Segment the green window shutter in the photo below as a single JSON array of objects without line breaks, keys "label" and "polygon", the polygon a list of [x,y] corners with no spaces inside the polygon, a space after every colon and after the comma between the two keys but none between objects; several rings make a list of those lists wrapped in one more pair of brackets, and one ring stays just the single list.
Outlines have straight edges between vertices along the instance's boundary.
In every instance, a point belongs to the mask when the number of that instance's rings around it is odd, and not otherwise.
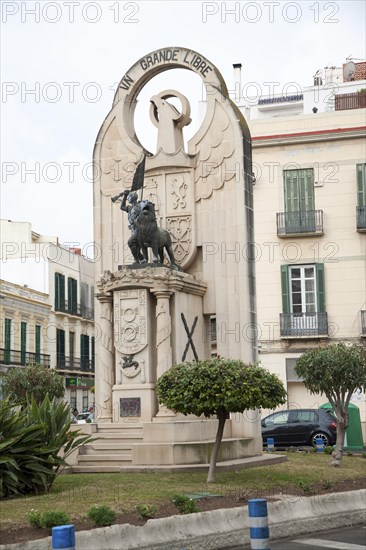
[{"label": "green window shutter", "polygon": [[59,299],[60,289],[59,273],[55,273],[55,310],[59,310],[60,308],[60,303]]},{"label": "green window shutter", "polygon": [[55,310],[59,310],[64,311],[65,309],[65,276],[59,273],[55,273]]},{"label": "green window shutter", "polygon": [[11,341],[12,323],[12,319],[5,318],[4,333],[4,342],[5,346],[4,355],[5,364],[10,364],[11,358]]},{"label": "green window shutter", "polygon": [[81,364],[82,368],[84,368],[88,369],[89,367],[89,336],[85,335],[81,335],[80,339],[81,357]]},{"label": "green window shutter", "polygon": [[293,170],[283,171],[284,184],[285,202],[285,212],[292,212],[299,210],[298,182],[297,177],[297,171]]},{"label": "green window shutter", "polygon": [[76,314],[77,312],[77,282],[76,280],[72,278],[68,278],[68,309],[69,313]]},{"label": "green window shutter", "polygon": [[36,325],[35,328],[35,357],[36,363],[40,363],[41,343],[41,327],[40,325]]},{"label": "green window shutter", "polygon": [[366,164],[359,164],[356,166],[357,172],[357,205],[360,206],[366,206]]},{"label": "green window shutter", "polygon": [[57,360],[57,364],[60,368],[65,366],[65,334],[64,330],[58,329],[57,328],[56,337],[56,346]]},{"label": "green window shutter", "polygon": [[324,263],[315,263],[316,270],[317,292],[317,309],[319,313],[325,312],[325,295],[324,272]]},{"label": "green window shutter", "polygon": [[303,212],[315,209],[314,190],[314,172],[312,168],[308,169],[288,170],[283,171],[285,202],[285,212]]},{"label": "green window shutter", "polygon": [[95,337],[92,337],[91,340],[91,359],[93,368],[94,370],[95,360]]},{"label": "green window shutter", "polygon": [[26,363],[26,359],[27,339],[27,323],[25,322],[21,322],[21,365],[25,365]]},{"label": "green window shutter", "polygon": [[282,303],[283,313],[290,313],[290,295],[289,282],[288,265],[282,265],[281,268],[281,279],[282,299]]}]

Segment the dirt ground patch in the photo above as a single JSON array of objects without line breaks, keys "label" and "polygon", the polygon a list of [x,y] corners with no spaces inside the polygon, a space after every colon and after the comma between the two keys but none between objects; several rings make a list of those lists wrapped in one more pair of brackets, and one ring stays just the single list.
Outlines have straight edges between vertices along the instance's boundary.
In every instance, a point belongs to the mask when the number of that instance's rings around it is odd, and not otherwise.
[{"label": "dirt ground patch", "polygon": [[[265,498],[269,501],[279,500],[281,497],[281,489],[273,488],[267,492],[259,490],[253,491],[248,491],[244,488],[239,492],[218,497],[211,497],[196,500],[200,511],[205,511],[242,506],[245,506],[250,498]],[[297,496],[307,496],[356,490],[366,488],[366,478],[362,478],[357,480],[351,480],[336,482],[331,487],[327,488],[320,486],[308,488],[306,487],[292,486],[286,488],[286,494]],[[0,544],[8,544],[17,543],[44,538],[51,535],[51,530],[36,528],[29,526],[19,526],[5,527],[0,524]],[[115,524],[129,524],[137,526],[141,526],[145,524],[146,520],[140,517],[136,510],[128,511],[117,514]],[[177,509],[172,502],[167,502],[159,505],[155,518],[160,518],[169,517],[178,513]],[[71,517],[71,521],[75,527],[76,531],[95,529],[95,524],[85,517]]]}]

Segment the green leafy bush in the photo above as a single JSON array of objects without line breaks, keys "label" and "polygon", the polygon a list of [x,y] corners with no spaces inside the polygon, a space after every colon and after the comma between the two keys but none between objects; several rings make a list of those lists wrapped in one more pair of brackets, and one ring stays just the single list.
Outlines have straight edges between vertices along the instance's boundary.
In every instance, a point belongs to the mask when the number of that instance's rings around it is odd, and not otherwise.
[{"label": "green leafy bush", "polygon": [[144,504],[140,504],[136,506],[136,509],[139,515],[144,518],[154,518],[158,510],[157,506],[153,505]]},{"label": "green leafy bush", "polygon": [[87,514],[88,518],[95,522],[96,525],[100,527],[109,526],[113,524],[116,518],[116,513],[107,505],[103,505],[97,506],[98,505],[91,507]]},{"label": "green leafy bush", "polygon": [[334,484],[333,483],[331,480],[324,480],[322,481],[321,482],[321,487],[326,490],[328,490],[332,488]]},{"label": "green leafy bush", "polygon": [[28,514],[28,518],[29,524],[33,527],[41,527],[41,513],[37,511],[39,510],[32,509]]},{"label": "green leafy bush", "polygon": [[57,526],[70,524],[70,519],[68,515],[64,512],[60,511],[47,511],[42,513],[40,519],[40,526],[43,528],[51,528]]},{"label": "green leafy bush", "polygon": [[178,494],[173,496],[173,502],[181,514],[186,514],[193,513],[201,511],[200,510],[197,505],[196,501],[193,500],[186,495],[180,495]]},{"label": "green leafy bush", "polygon": [[32,509],[28,515],[28,520],[31,526],[35,527],[44,528],[51,528],[57,526],[70,524],[70,519],[68,515],[64,512],[60,511],[48,511],[41,513],[36,510]]},{"label": "green leafy bush", "polygon": [[309,495],[313,493],[313,489],[311,485],[311,484],[306,481],[300,480],[299,482],[299,486],[303,491],[305,494]]},{"label": "green leafy bush", "polygon": [[54,398],[63,398],[65,391],[63,377],[59,375],[56,370],[40,365],[31,365],[26,368],[20,367],[11,368],[3,377],[3,389],[4,395],[8,397],[11,402],[15,404],[25,404],[30,398],[35,399],[37,403],[41,404],[47,394],[51,400]]},{"label": "green leafy bush", "polygon": [[[16,407],[7,399],[0,401],[0,497],[7,497],[21,494],[40,493],[47,492],[60,472],[60,468],[67,464],[66,459],[75,448],[92,440],[91,436],[81,435],[81,431],[70,431],[70,415],[69,406],[65,403],[56,399],[50,400],[47,395],[40,405],[33,399],[24,410]],[[59,456],[63,448],[63,457]]]}]

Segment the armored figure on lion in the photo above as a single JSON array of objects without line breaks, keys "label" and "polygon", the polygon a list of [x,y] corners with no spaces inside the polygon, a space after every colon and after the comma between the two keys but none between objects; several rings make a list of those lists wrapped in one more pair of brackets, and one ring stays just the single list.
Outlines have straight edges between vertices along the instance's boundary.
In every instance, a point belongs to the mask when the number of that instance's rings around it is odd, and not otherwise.
[{"label": "armored figure on lion", "polygon": [[[129,228],[132,234],[128,240],[128,245],[134,258],[135,263],[148,263],[148,248],[152,248],[153,263],[164,264],[164,249],[168,253],[171,268],[179,269],[174,257],[171,237],[168,231],[159,227],[157,223],[154,203],[148,200],[137,201],[137,193],[128,191],[125,191],[112,198],[113,203],[122,196],[122,200],[120,208],[128,213]],[[126,207],[126,198],[130,204]]]}]

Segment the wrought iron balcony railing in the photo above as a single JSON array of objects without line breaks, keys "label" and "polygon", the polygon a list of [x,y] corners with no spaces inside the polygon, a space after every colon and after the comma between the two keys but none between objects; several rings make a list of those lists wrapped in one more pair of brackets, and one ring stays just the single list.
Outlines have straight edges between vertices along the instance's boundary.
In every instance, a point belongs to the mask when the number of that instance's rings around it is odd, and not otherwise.
[{"label": "wrought iron balcony railing", "polygon": [[25,352],[20,350],[15,350],[0,348],[0,364],[8,366],[28,366],[37,364],[47,366],[45,367],[50,367],[50,355],[46,354],[29,352]]},{"label": "wrought iron balcony railing", "polygon": [[324,336],[328,336],[328,326],[327,313],[298,313],[280,314],[280,335],[283,337],[302,337],[307,336],[311,337]]},{"label": "wrought iron balcony railing", "polygon": [[276,214],[277,220],[277,234],[280,236],[291,236],[300,234],[301,235],[307,234],[312,235],[316,234],[321,235],[323,234],[323,210],[310,210],[308,211],[280,212]]},{"label": "wrought iron balcony railing", "polygon": [[92,320],[94,319],[94,309],[78,303],[69,303],[66,299],[65,301],[60,302],[55,305],[55,311],[69,314],[74,315],[81,317],[85,319]]},{"label": "wrought iron balcony railing", "polygon": [[56,369],[60,370],[85,372],[94,373],[94,362],[92,359],[84,358],[75,358],[67,356],[61,354],[57,354],[57,360]]},{"label": "wrought iron balcony railing", "polygon": [[366,231],[366,206],[357,206],[356,209],[357,227],[357,231],[362,232]]},{"label": "wrought iron balcony railing", "polygon": [[366,336],[366,310],[361,310],[361,334],[365,336]]}]

